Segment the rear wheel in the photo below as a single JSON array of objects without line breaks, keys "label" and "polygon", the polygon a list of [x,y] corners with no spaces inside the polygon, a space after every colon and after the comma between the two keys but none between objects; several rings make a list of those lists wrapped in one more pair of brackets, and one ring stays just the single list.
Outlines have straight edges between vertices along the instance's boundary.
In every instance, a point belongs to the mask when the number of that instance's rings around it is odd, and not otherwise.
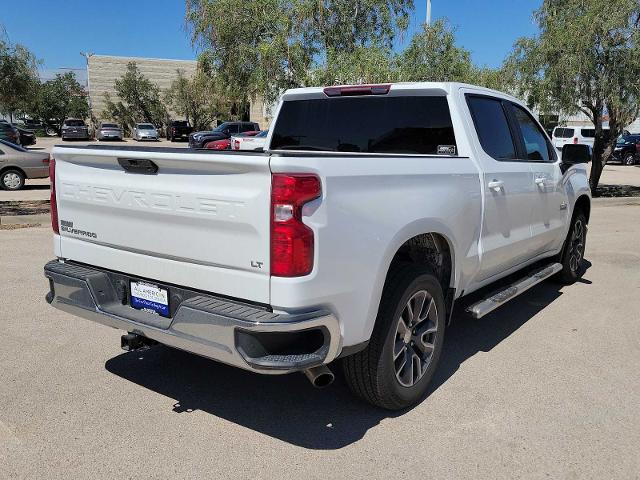
[{"label": "rear wheel", "polygon": [[0,176],[0,185],[2,189],[14,191],[23,188],[25,181],[25,177],[23,173],[17,170],[5,170]]},{"label": "rear wheel", "polygon": [[562,283],[567,284],[571,284],[578,280],[584,273],[584,255],[586,243],[587,225],[586,217],[582,211],[575,212],[575,214],[559,260],[563,268],[558,274],[557,279]]},{"label": "rear wheel", "polygon": [[623,164],[629,166],[633,166],[636,162],[635,157],[633,154],[629,153],[624,157],[623,162]]},{"label": "rear wheel", "polygon": [[428,266],[403,263],[393,266],[384,290],[375,326],[369,344],[364,350],[344,359],[343,363],[346,379],[350,388],[357,396],[374,405],[391,410],[406,408],[419,402],[425,395],[439,359],[444,339],[445,317],[444,299],[441,284]]}]

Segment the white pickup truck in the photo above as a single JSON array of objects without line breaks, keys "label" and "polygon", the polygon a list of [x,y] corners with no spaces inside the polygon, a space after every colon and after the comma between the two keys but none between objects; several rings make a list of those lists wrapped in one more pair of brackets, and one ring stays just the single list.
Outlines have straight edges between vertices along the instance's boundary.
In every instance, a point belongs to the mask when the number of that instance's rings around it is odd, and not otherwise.
[{"label": "white pickup truck", "polygon": [[129,332],[122,337],[122,348],[133,350],[158,342],[256,372],[270,374],[304,371],[315,386],[328,385],[334,377],[327,365],[339,359],[352,392],[375,405],[394,410],[420,402],[435,371],[454,304],[474,291],[480,300],[467,306],[471,315],[479,318],[549,276],[570,284],[582,274],[584,249],[591,202],[585,166],[589,147],[569,144],[561,162],[545,132],[521,102],[500,92],[448,82],[293,89],[283,95],[263,152],[226,152],[164,148],[93,146],[55,146],[51,163],[51,201],[55,259],[44,267],[51,287],[46,299],[53,307]]}]

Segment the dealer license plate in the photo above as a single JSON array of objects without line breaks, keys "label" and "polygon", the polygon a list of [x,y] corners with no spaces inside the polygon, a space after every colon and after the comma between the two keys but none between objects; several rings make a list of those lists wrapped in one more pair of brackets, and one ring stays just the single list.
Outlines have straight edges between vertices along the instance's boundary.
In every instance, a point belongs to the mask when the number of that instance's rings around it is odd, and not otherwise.
[{"label": "dealer license plate", "polygon": [[169,311],[168,290],[161,288],[156,285],[144,282],[130,282],[131,303],[131,307],[167,317],[169,317]]}]

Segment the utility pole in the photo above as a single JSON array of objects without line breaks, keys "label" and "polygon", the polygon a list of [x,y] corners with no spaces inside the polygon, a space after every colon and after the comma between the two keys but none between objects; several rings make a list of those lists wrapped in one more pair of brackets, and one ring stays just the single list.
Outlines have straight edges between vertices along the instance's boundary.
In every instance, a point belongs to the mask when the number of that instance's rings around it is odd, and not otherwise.
[{"label": "utility pole", "polygon": [[426,0],[426,25],[429,26],[431,25],[431,0]]},{"label": "utility pole", "polygon": [[79,52],[86,60],[87,85],[87,95],[89,110],[89,116],[90,122],[93,127],[94,119],[92,105],[90,88],[89,71],[89,60],[92,55],[93,57],[93,52]]}]

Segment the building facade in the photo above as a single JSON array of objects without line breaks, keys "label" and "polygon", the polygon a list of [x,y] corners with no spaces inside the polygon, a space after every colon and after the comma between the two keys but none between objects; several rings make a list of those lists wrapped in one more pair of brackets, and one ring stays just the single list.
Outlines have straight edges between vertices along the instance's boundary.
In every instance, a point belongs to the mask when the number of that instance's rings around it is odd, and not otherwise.
[{"label": "building facade", "polygon": [[[87,57],[87,86],[92,118],[97,122],[112,119],[102,117],[105,106],[105,93],[109,95],[114,102],[118,99],[115,89],[115,81],[121,78],[126,72],[127,65],[131,62],[135,63],[142,74],[160,88],[161,92],[169,89],[173,81],[177,79],[179,69],[187,76],[195,75],[198,63],[194,60],[179,60],[133,57],[126,57],[94,54]],[[258,97],[250,102],[249,119],[258,123],[262,129],[268,128],[271,118],[271,109],[265,106],[262,98]],[[171,115],[175,118],[179,118],[174,111]]]}]

